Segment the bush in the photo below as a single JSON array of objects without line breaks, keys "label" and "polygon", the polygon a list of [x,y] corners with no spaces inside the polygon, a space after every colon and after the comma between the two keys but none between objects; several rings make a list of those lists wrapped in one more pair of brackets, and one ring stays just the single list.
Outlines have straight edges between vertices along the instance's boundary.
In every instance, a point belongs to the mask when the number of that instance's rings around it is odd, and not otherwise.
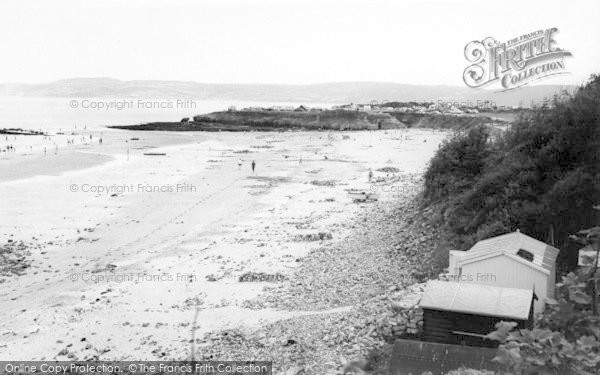
[{"label": "bush", "polygon": [[445,197],[449,194],[457,194],[469,188],[473,183],[475,178],[481,174],[485,159],[489,153],[489,148],[487,144],[488,138],[488,134],[484,127],[474,127],[466,133],[459,133],[442,145],[433,158],[428,169],[425,174],[425,190],[424,195],[426,199],[433,202],[441,199]]},{"label": "bush", "polygon": [[582,87],[573,95],[555,99],[552,107],[537,108],[522,116],[512,124],[508,131],[493,142],[489,142],[486,130],[478,127],[457,135],[442,145],[432,160],[425,175],[425,203],[439,205],[448,235],[455,247],[468,247],[478,240],[518,229],[534,237],[549,242],[553,239],[555,246],[562,250],[558,258],[559,266],[564,270],[572,268],[576,263],[576,249],[567,236],[579,228],[591,226],[600,217],[591,207],[600,201],[600,76],[593,76],[589,83]]}]

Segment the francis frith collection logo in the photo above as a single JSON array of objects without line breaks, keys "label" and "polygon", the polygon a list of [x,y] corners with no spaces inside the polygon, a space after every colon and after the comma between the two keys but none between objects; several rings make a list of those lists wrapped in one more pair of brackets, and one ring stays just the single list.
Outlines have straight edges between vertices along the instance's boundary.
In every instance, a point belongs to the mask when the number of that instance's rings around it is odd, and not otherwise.
[{"label": "francis frith collection logo", "polygon": [[463,79],[467,86],[474,88],[495,84],[500,86],[501,90],[511,90],[550,76],[567,73],[564,58],[572,56],[571,52],[558,47],[555,37],[558,31],[557,27],[543,30],[538,30],[512,39],[505,42],[500,42],[491,37],[486,38],[480,41],[473,41],[466,45],[464,52],[466,58],[471,64],[464,70]]}]

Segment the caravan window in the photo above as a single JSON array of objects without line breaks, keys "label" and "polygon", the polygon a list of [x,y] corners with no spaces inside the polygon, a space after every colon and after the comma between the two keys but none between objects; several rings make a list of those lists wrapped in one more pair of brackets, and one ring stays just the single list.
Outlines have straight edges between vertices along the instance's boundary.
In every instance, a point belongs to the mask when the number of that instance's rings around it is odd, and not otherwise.
[{"label": "caravan window", "polygon": [[523,249],[520,249],[517,253],[517,255],[531,262],[533,261],[534,257],[534,255],[530,252]]}]

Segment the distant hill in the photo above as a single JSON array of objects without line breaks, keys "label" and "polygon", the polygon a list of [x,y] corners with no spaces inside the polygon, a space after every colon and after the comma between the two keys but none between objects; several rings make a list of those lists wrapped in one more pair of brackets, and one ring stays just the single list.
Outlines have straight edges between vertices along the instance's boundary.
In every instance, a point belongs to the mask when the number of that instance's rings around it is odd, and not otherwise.
[{"label": "distant hill", "polygon": [[347,82],[304,85],[270,84],[210,84],[187,81],[158,81],[150,80],[124,81],[108,78],[74,78],[42,84],[0,84],[0,96],[51,97],[68,97],[81,98],[102,97],[125,98],[167,98],[209,100],[226,100],[280,102],[292,102],[369,103],[374,100],[380,101],[439,101],[473,102],[490,100],[499,105],[528,105],[533,101],[538,102],[563,90],[573,91],[574,86],[547,85],[530,86],[505,92],[495,92],[458,86],[430,86],[375,82]]}]

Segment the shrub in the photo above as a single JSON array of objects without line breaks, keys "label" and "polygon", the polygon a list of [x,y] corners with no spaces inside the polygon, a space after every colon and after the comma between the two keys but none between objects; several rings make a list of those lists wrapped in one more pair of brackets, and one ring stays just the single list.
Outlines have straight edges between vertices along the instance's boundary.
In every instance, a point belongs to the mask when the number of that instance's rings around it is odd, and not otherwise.
[{"label": "shrub", "polygon": [[425,174],[425,190],[424,195],[426,199],[433,202],[443,198],[449,194],[455,194],[463,191],[471,186],[475,178],[481,174],[485,159],[489,153],[489,149],[487,145],[488,137],[487,131],[482,127],[476,127],[471,129],[466,133],[459,133],[442,145],[430,163],[429,167]]},{"label": "shrub", "polygon": [[469,247],[477,240],[518,229],[534,237],[550,242],[562,250],[558,259],[559,267],[566,271],[576,264],[576,249],[568,239],[569,234],[582,227],[588,227],[600,217],[590,207],[600,201],[600,76],[593,76],[588,84],[578,89],[574,95],[557,98],[551,107],[537,108],[523,115],[511,125],[505,133],[490,143],[486,130],[480,127],[458,134],[441,146],[432,160],[425,175],[425,204],[437,203],[440,207],[448,235],[455,247]]},{"label": "shrub", "polygon": [[[501,343],[495,360],[513,373],[562,373],[597,374],[600,369],[600,318],[597,311],[597,302],[594,297],[597,293],[596,286],[600,278],[596,261],[591,264],[581,268],[576,272],[562,277],[562,281],[557,286],[557,300],[550,301],[546,310],[536,322],[536,327],[531,330],[514,330],[516,323],[499,322],[496,326],[497,330],[486,336]],[[571,238],[600,251],[600,227],[594,227],[579,232]]]}]

